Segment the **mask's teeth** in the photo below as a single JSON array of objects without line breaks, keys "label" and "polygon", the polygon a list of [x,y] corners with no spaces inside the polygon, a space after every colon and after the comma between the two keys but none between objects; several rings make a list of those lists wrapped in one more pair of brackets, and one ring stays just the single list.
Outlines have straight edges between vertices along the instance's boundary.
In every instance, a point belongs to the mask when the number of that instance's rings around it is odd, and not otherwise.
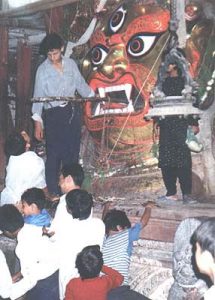
[{"label": "mask's teeth", "polygon": [[124,87],[126,95],[128,100],[130,100],[131,95],[132,85],[130,84],[125,84]]},{"label": "mask's teeth", "polygon": [[100,98],[105,98],[105,89],[101,87],[99,88],[98,89],[98,90]]}]

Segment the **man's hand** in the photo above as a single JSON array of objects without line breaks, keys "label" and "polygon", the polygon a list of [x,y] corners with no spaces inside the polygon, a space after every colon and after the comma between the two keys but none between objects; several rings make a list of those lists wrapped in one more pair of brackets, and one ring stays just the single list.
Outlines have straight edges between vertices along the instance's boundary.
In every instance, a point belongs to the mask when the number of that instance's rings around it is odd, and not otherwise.
[{"label": "man's hand", "polygon": [[114,204],[113,201],[106,201],[103,205],[102,219],[103,221],[108,211],[114,208]]},{"label": "man's hand", "polygon": [[22,272],[18,272],[12,276],[12,282],[15,283],[21,280],[23,277],[21,273]]},{"label": "man's hand", "polygon": [[42,123],[38,121],[35,121],[34,123],[35,125],[34,130],[34,134],[35,138],[39,141],[42,141],[43,137],[44,137],[43,132]]},{"label": "man's hand", "polygon": [[55,233],[54,231],[50,231],[44,226],[43,226],[42,231],[43,233],[42,232],[43,237],[44,235],[49,237],[49,238],[53,236]]}]

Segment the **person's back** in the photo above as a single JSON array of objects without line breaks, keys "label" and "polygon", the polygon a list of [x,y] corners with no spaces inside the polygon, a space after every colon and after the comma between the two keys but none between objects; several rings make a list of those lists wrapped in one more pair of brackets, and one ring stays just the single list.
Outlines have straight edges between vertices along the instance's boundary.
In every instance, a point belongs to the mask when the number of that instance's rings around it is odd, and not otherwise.
[{"label": "person's back", "polygon": [[26,151],[26,143],[23,137],[20,133],[15,133],[8,137],[5,146],[5,150],[6,154],[9,158],[8,163],[6,170],[5,187],[1,193],[1,205],[8,204],[17,204],[21,200],[21,196],[24,191],[29,188],[33,187],[44,188],[46,187],[45,176],[45,166],[43,161],[35,152],[31,151]]},{"label": "person's back", "polygon": [[133,242],[139,239],[140,232],[142,228],[146,226],[149,220],[151,213],[151,208],[155,205],[151,202],[149,202],[145,205],[145,209],[140,221],[132,226],[125,212],[120,210],[113,209],[108,211],[105,215],[103,220],[105,224],[106,234],[102,248],[104,264],[116,270],[123,275],[124,279],[122,286],[110,292],[108,296],[108,300],[116,299],[131,300],[148,299],[144,296],[130,289],[128,278],[129,274],[130,259],[132,252]]},{"label": "person's back", "polygon": [[24,215],[24,222],[28,224],[32,224],[38,226],[42,226],[49,227],[51,222],[51,217],[45,208],[46,199],[45,194],[43,190],[38,188],[32,188],[27,190],[23,193],[21,197],[22,207],[22,211]]},{"label": "person's back", "polygon": [[61,299],[63,299],[65,291],[66,285],[70,279],[77,276],[77,270],[75,267],[75,260],[78,253],[85,247],[89,245],[93,245],[98,244],[101,248],[103,241],[105,232],[105,228],[104,224],[101,219],[96,218],[92,217],[92,213],[93,201],[92,196],[87,192],[80,189],[76,189],[69,192],[66,196],[67,210],[72,216],[72,220],[70,226],[65,228],[56,238],[56,242],[58,246],[59,250],[61,254],[60,259],[60,279],[61,295]]},{"label": "person's back", "polygon": [[[108,291],[115,288],[121,284],[123,280],[123,276],[118,272],[104,265],[103,264],[102,254],[100,250],[98,245],[93,245],[84,248],[77,256],[76,261],[76,266],[81,277],[71,279],[66,288],[65,300],[106,300]],[[101,271],[104,275],[99,276]]]}]

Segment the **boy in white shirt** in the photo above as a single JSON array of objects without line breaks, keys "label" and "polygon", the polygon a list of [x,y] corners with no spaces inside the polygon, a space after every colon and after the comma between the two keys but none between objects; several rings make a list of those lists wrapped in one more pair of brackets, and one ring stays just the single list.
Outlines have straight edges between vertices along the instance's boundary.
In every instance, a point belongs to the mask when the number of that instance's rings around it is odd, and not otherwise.
[{"label": "boy in white shirt", "polygon": [[26,135],[22,133],[17,133],[15,132],[8,137],[5,144],[5,153],[8,158],[8,163],[6,169],[5,187],[1,193],[1,198],[0,205],[9,204],[19,205],[20,203],[22,193],[26,190],[33,187],[41,188],[45,190],[46,186],[45,175],[45,167],[43,159],[38,156],[35,152],[29,150],[30,145],[28,140],[26,140]]},{"label": "boy in white shirt", "polygon": [[105,233],[105,227],[103,222],[101,219],[92,217],[93,198],[88,192],[80,189],[76,189],[71,191],[66,195],[66,199],[67,209],[73,218],[69,226],[64,228],[65,229],[61,233],[56,239],[57,244],[59,248],[60,258],[60,267],[59,271],[60,287],[60,299],[64,299],[64,296],[67,283],[73,278],[78,276],[78,271],[75,267],[75,262],[77,254],[85,247],[91,245],[99,245],[101,248]]},{"label": "boy in white shirt", "polygon": [[[19,281],[23,278],[36,283],[35,287],[29,286],[26,296],[26,300],[45,300],[50,299],[55,300],[59,300],[58,275],[58,269],[59,265],[57,252],[55,248],[55,244],[50,241],[49,238],[42,235],[42,227],[29,224],[25,224],[22,215],[14,205],[9,204],[0,207],[0,228],[5,236],[12,238],[17,238],[16,254],[20,261],[21,271],[13,277],[13,281]],[[27,291],[23,290],[23,294]]]}]

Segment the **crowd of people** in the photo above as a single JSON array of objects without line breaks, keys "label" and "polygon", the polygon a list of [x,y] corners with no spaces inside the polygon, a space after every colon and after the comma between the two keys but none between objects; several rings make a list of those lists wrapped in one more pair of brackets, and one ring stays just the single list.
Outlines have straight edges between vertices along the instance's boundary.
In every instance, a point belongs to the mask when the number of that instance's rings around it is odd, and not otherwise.
[{"label": "crowd of people", "polygon": [[16,254],[20,263],[20,271],[11,277],[3,254],[1,251],[1,267],[7,270],[7,280],[0,281],[0,293],[1,297],[16,299],[23,294],[27,300],[67,299],[99,299],[147,299],[146,297],[130,289],[128,280],[130,260],[133,242],[139,238],[140,232],[147,224],[149,220],[153,203],[147,202],[143,215],[138,223],[132,226],[124,211],[110,209],[110,201],[105,204],[103,216],[101,219],[93,216],[93,196],[81,188],[84,177],[83,169],[77,162],[63,167],[60,175],[59,184],[63,194],[60,199],[53,219],[45,208],[47,201],[43,189],[34,187],[22,192],[20,203],[3,204],[0,208],[0,229],[5,236],[17,239]]},{"label": "crowd of people", "polygon": [[[77,91],[82,97],[92,97],[94,93],[84,80],[73,60],[63,57],[64,43],[59,35],[52,33],[45,37],[41,44],[40,50],[47,58],[38,68],[35,82],[34,97],[61,97],[62,101],[55,101],[34,103],[32,110],[35,127],[35,138],[40,141],[44,138],[43,127],[45,131],[47,157],[46,162],[31,150],[30,139],[26,132],[14,133],[9,136],[5,144],[5,152],[7,160],[5,187],[1,193],[0,220],[0,230],[4,236],[17,240],[16,255],[20,264],[20,270],[15,274],[10,274],[4,254],[0,249],[0,297],[4,298],[16,299],[24,295],[26,300],[135,300],[148,299],[147,297],[131,289],[129,285],[129,273],[130,259],[132,254],[133,242],[139,239],[140,233],[148,223],[154,203],[147,202],[142,216],[138,222],[131,225],[129,218],[124,211],[115,209],[110,201],[105,203],[102,218],[98,218],[93,215],[93,196],[82,188],[84,173],[82,166],[78,163],[81,131],[81,106],[64,102],[62,97],[73,97]],[[160,201],[177,201],[176,186],[176,181],[179,177],[184,204],[195,202],[191,197],[191,155],[185,143],[187,129],[189,124],[187,120],[172,117],[160,121],[158,125],[160,129],[160,150],[159,163],[167,193]],[[192,240],[195,250],[196,261],[199,271],[209,276],[213,284],[215,273],[215,219],[204,219],[192,235]],[[180,95],[184,84],[178,77],[178,69],[174,65],[170,67],[169,73],[177,75],[170,76],[164,84],[165,94],[175,93],[176,86]],[[205,293],[204,300],[215,299],[214,285]],[[46,205],[53,200],[57,203],[55,208],[54,215],[50,215]]]}]

